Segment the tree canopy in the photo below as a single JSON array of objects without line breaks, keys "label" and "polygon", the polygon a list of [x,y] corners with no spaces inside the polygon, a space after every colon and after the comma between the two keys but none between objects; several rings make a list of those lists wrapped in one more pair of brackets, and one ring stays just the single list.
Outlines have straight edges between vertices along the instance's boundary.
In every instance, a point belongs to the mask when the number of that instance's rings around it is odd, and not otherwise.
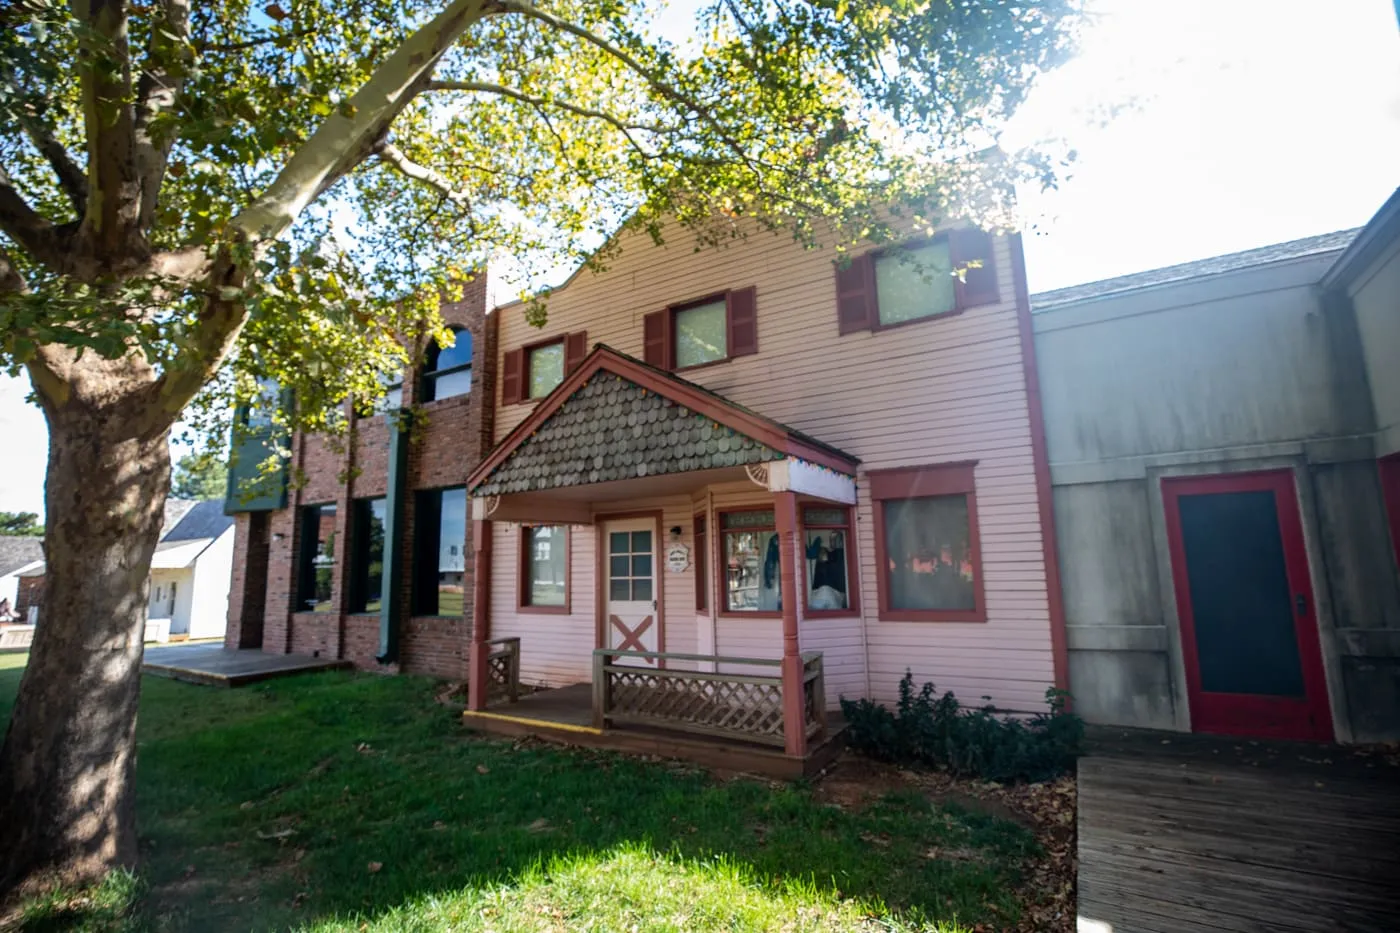
[{"label": "tree canopy", "polygon": [[1003,207],[1013,181],[1054,171],[1042,153],[981,157],[1037,76],[1070,51],[1078,0],[967,1],[723,0],[699,6],[693,42],[677,45],[657,38],[656,5],[638,0],[460,0],[447,4],[405,0],[102,3],[24,0],[0,15],[0,228],[7,240],[0,262],[10,289],[0,305],[0,364],[24,366],[59,393],[68,374],[59,346],[110,358],[141,356],[156,419],[171,419],[211,380],[235,345],[242,398],[262,375],[294,389],[312,427],[348,393],[376,394],[381,372],[394,370],[430,333],[441,334],[436,302],[493,256],[546,266],[607,258],[592,251],[622,222],[658,230],[662,217],[675,216],[706,240],[732,235],[738,218],[838,245],[878,234],[886,205],[912,223],[935,226],[950,209]]},{"label": "tree canopy", "polygon": [[170,495],[174,498],[204,500],[224,499],[229,471],[225,459],[210,452],[204,451],[185,455],[174,465]]},{"label": "tree canopy", "polygon": [[0,536],[42,536],[44,532],[43,524],[38,521],[38,514],[30,512],[12,512],[0,511]]}]

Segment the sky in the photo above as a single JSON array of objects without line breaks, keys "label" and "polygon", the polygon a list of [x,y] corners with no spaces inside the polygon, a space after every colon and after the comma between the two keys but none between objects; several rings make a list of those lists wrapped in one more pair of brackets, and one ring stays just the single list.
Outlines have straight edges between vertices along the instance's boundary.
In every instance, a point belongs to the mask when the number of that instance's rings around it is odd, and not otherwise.
[{"label": "sky", "polygon": [[[1364,224],[1400,182],[1400,30],[1393,0],[1101,0],[1089,0],[1095,15],[1076,60],[1043,80],[1006,132],[1007,148],[1054,136],[1066,140],[1079,155],[1068,177],[1052,193],[1021,192],[1028,277],[1032,291],[1043,291]],[[26,402],[27,380],[0,378],[0,510],[42,512],[47,439],[42,415]],[[1122,103],[1130,105],[1105,123],[1103,115]]]}]

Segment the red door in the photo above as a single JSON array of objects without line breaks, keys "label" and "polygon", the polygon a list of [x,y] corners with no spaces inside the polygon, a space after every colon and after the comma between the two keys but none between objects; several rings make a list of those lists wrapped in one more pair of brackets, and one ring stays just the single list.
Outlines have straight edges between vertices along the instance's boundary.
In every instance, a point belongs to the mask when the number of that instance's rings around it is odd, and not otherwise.
[{"label": "red door", "polygon": [[1287,470],[1162,480],[1168,535],[1192,722],[1195,731],[1279,738],[1331,741],[1332,732],[1315,610],[1293,476]]}]

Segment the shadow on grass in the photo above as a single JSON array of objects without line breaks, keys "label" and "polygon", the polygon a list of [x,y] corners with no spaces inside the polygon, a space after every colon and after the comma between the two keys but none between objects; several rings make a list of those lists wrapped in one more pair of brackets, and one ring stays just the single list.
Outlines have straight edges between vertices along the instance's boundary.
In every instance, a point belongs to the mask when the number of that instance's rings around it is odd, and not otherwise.
[{"label": "shadow on grass", "polygon": [[1024,828],[982,815],[937,807],[918,794],[892,795],[857,813],[822,804],[802,785],[780,786],[747,779],[718,782],[699,770],[618,756],[489,740],[464,731],[456,714],[432,701],[437,684],[418,678],[327,673],[277,681],[244,690],[222,691],[147,678],[139,723],[138,791],[144,879],[150,885],[142,923],[159,930],[267,929],[294,926],[356,930],[365,919],[384,929],[470,929],[528,915],[527,928],[626,927],[642,916],[640,928],[761,928],[811,909],[837,924],[811,923],[812,929],[846,928],[872,915],[911,925],[944,920],[1001,925],[1018,911],[1013,889],[1034,842]]}]

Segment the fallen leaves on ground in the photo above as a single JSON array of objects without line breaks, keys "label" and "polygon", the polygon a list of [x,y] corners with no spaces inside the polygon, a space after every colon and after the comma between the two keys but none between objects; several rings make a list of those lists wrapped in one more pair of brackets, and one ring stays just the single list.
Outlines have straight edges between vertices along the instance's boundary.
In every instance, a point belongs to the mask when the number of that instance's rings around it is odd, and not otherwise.
[{"label": "fallen leaves on ground", "polygon": [[[1041,855],[1028,860],[1021,889],[1022,915],[1014,933],[1074,933],[1076,921],[1077,839],[1076,835],[1077,787],[1072,777],[1034,784],[1008,785],[952,777],[944,772],[908,770],[847,753],[817,787],[818,797],[830,805],[856,810],[892,791],[915,789],[939,803],[950,803],[1018,822],[1032,831],[1042,849]],[[958,851],[934,849],[926,857],[958,860]]]}]

